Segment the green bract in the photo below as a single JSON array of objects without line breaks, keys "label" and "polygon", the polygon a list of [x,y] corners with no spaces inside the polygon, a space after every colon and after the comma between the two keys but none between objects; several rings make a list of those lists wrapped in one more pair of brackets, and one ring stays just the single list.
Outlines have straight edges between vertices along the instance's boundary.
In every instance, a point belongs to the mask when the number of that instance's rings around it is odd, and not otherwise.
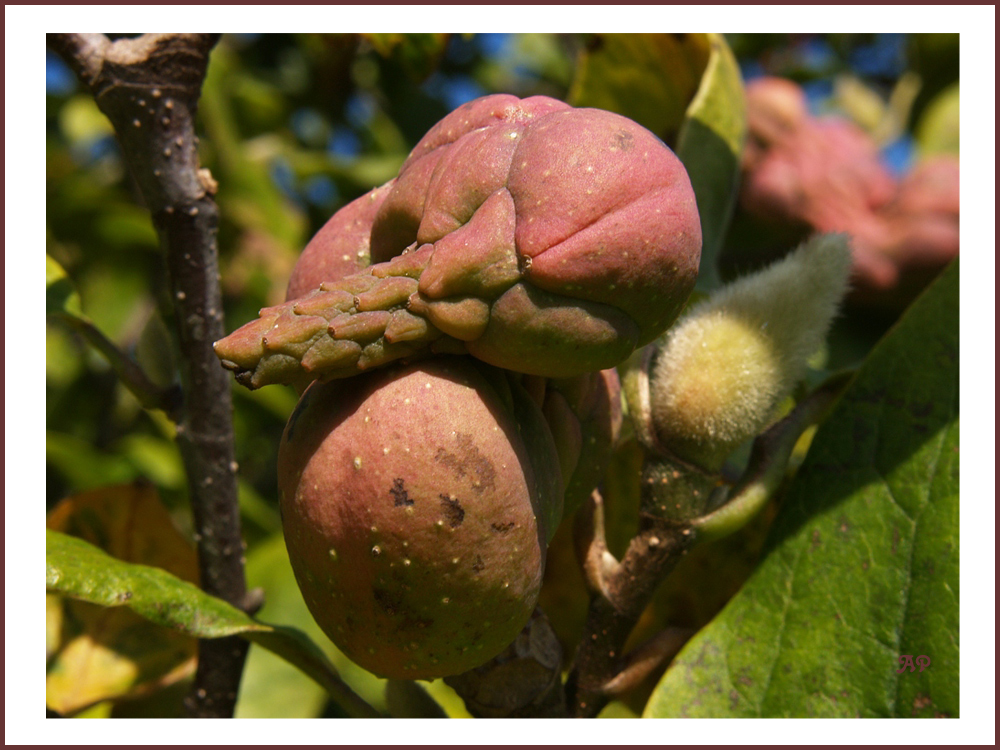
[{"label": "green bract", "polygon": [[[260,318],[215,344],[218,356],[243,385],[254,388],[271,383],[300,384],[349,376],[401,357],[436,352],[469,353],[485,362],[519,372],[550,377],[569,377],[618,365],[638,346],[653,340],[674,321],[693,287],[700,259],[701,229],[693,191],[682,163],[658,138],[631,120],[603,110],[573,108],[552,98],[496,95],[472,101],[443,118],[415,147],[394,181],[349,205],[321,233],[289,289],[296,295],[310,286],[316,290],[282,305],[262,310]],[[367,251],[375,265],[336,281],[340,274]]]}]

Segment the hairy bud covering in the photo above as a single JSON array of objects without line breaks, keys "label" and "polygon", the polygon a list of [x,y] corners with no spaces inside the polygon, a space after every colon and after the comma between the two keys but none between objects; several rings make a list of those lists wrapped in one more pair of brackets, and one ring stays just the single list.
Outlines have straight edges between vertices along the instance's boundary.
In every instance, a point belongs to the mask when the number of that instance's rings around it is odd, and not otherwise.
[{"label": "hairy bud covering", "polygon": [[819,350],[846,290],[852,256],[844,235],[823,235],[812,240],[772,266],[725,286],[693,308],[671,331],[657,359],[651,382],[652,417],[659,442],[677,455],[710,471],[717,471],[735,447],[761,430],[772,416],[777,405],[805,374],[807,359]]}]

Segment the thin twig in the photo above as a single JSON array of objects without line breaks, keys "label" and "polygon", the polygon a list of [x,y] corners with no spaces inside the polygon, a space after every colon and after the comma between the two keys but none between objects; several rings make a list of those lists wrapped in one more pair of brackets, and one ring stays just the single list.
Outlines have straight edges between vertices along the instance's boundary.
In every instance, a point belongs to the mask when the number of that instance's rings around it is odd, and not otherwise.
[{"label": "thin twig", "polygon": [[[179,346],[184,401],[178,428],[178,442],[187,473],[198,544],[201,582],[205,591],[244,608],[246,594],[236,479],[230,380],[212,351],[212,343],[224,335],[216,243],[218,212],[212,196],[214,182],[199,166],[193,120],[210,52],[219,37],[205,34],[151,34],[112,42],[102,34],[52,34],[47,43],[67,61],[94,96],[99,107],[112,121],[125,158],[151,213],[164,251],[172,304],[165,314],[174,321]],[[193,716],[232,716],[248,643],[239,637],[201,641],[194,689],[186,704]]]},{"label": "thin twig", "polygon": [[60,315],[59,319],[67,323],[103,355],[121,382],[136,398],[145,409],[162,409],[175,423],[181,419],[182,395],[180,387],[174,386],[164,388],[153,383],[139,365],[125,354],[117,345],[106,337],[90,320],[72,315]]}]

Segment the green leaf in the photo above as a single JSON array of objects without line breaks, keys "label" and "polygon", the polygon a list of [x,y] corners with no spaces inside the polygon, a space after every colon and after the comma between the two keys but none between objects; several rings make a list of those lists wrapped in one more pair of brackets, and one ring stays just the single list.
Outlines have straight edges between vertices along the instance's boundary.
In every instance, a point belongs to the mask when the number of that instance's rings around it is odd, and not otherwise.
[{"label": "green leaf", "polygon": [[958,156],[960,149],[959,141],[960,121],[960,99],[959,84],[956,82],[944,90],[932,100],[922,114],[915,128],[915,137],[920,155],[925,157],[940,154],[950,154]]},{"label": "green leaf", "polygon": [[79,294],[63,268],[57,261],[47,254],[46,259],[46,315],[62,314],[74,317],[82,316]]},{"label": "green leaf", "polygon": [[390,715],[395,718],[448,718],[447,714],[428,692],[426,688],[415,681],[392,679],[386,684],[386,698]]},{"label": "green leaf", "polygon": [[46,462],[56,470],[74,490],[84,491],[112,484],[126,483],[140,478],[134,467],[124,456],[104,451],[82,438],[53,430],[46,430]]},{"label": "green leaf", "polygon": [[[247,556],[246,574],[249,587],[261,587],[265,591],[264,605],[258,614],[272,621],[296,623],[309,638],[313,640],[330,660],[345,682],[366,701],[379,710],[385,710],[385,681],[377,678],[351,662],[337,650],[316,624],[309,612],[294,578],[281,531],[256,544]],[[266,650],[251,646],[237,704],[236,718],[302,718],[319,716],[327,698],[304,674]]]},{"label": "green leaf", "polygon": [[71,97],[60,110],[58,116],[60,128],[70,142],[75,145],[86,145],[100,138],[114,135],[113,127],[107,117],[101,112],[93,98],[89,93],[80,93]]},{"label": "green leaf", "polygon": [[741,157],[747,129],[745,100],[741,73],[735,57],[721,35],[710,33],[711,53],[697,92],[687,111],[678,139],[676,151],[687,170],[694,189],[702,224],[703,243],[698,287],[706,291],[721,285],[717,260],[735,205],[739,182]]},{"label": "green leaf", "polygon": [[306,240],[306,219],[302,212],[285,197],[269,173],[269,155],[258,147],[250,148],[241,138],[233,92],[247,75],[234,51],[222,44],[214,48],[199,104],[199,114],[207,135],[206,142],[213,150],[214,159],[209,162],[215,179],[226,188],[217,195],[222,216],[234,221],[241,231],[260,235],[273,245],[268,249],[272,254],[294,256]]},{"label": "green leaf", "polygon": [[672,145],[685,118],[685,114],[698,88],[709,60],[711,44],[707,34],[596,34],[591,36],[577,63],[577,72],[568,96],[569,103],[577,107],[594,107],[619,113],[636,121]]},{"label": "green leaf", "polygon": [[[249,651],[241,683],[235,718],[311,718],[320,716],[326,700],[325,692],[304,674],[282,659],[265,649],[252,645]],[[284,544],[280,533],[256,545],[247,555],[247,579],[250,586],[264,588],[264,605],[258,614],[272,620],[307,624],[309,620],[291,619],[301,614],[295,600],[301,598],[293,581],[284,580],[282,559]]]},{"label": "green leaf", "polygon": [[[743,589],[716,618],[687,645],[655,691],[645,711],[645,716],[890,717],[958,716],[958,434],[958,265],[956,261],[873,351],[826,422],[820,427],[770,534],[767,557]],[[931,664],[920,671],[901,670],[904,657],[928,656]]]},{"label": "green leaf", "polygon": [[296,666],[325,688],[350,715],[373,718],[379,714],[343,684],[333,666],[315,643],[295,628],[268,625],[255,620],[240,610],[159,568],[121,562],[82,540],[47,529],[47,590],[106,607],[124,606],[155,623],[201,638],[215,638],[239,635],[273,652]]}]

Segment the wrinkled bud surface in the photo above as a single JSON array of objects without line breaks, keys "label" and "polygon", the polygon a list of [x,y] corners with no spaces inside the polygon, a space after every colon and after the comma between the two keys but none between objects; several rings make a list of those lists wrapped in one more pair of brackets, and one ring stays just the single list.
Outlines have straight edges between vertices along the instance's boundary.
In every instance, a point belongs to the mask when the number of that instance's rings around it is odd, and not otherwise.
[{"label": "wrinkled bud surface", "polygon": [[370,265],[370,236],[372,223],[377,212],[393,185],[392,180],[385,185],[375,188],[342,208],[325,224],[309,242],[297,261],[288,284],[286,299],[295,299],[318,289],[323,282],[337,280],[361,271]]},{"label": "wrinkled bud surface", "polygon": [[778,404],[805,374],[807,359],[819,350],[847,286],[851,257],[845,236],[839,235],[819,236],[768,268],[727,285],[696,306],[669,332],[667,341],[657,358],[651,380],[652,417],[659,442],[674,454],[709,471],[717,471],[734,448],[764,428]]},{"label": "wrinkled bud surface", "polygon": [[407,679],[427,679],[464,672],[494,657],[516,637],[532,613],[540,588],[547,542],[561,513],[562,482],[554,449],[536,405],[501,372],[466,357],[444,357],[406,366],[395,366],[335,384],[315,384],[307,390],[286,427],[279,450],[278,469],[284,532],[292,566],[308,607],[322,629],[350,659],[377,675]]},{"label": "wrinkled bud surface", "polygon": [[[521,373],[565,378],[615,366],[637,346],[653,340],[673,322],[694,286],[700,256],[701,232],[693,191],[682,164],[661,141],[633,121],[602,110],[576,109],[545,96],[526,99],[497,95],[476,100],[448,115],[417,144],[395,181],[345,208],[349,215],[328,225],[343,241],[327,242],[341,258],[368,242],[374,267],[364,272],[368,277],[405,276],[417,283],[407,297],[382,292],[380,282],[362,289],[377,298],[367,309],[389,312],[404,336],[373,333],[385,317],[364,326],[364,340],[345,328],[321,333],[321,324],[293,324],[289,316],[313,315],[315,310],[332,326],[334,317],[362,312],[345,301],[366,283],[345,279],[291,304],[261,311],[263,318],[216,344],[220,359],[249,387],[347,376],[398,357],[433,351],[432,341],[445,350],[467,352],[486,362]],[[323,250],[315,250],[306,270],[293,281],[295,293],[317,281]],[[372,214],[370,234],[364,238],[364,223]]]}]

